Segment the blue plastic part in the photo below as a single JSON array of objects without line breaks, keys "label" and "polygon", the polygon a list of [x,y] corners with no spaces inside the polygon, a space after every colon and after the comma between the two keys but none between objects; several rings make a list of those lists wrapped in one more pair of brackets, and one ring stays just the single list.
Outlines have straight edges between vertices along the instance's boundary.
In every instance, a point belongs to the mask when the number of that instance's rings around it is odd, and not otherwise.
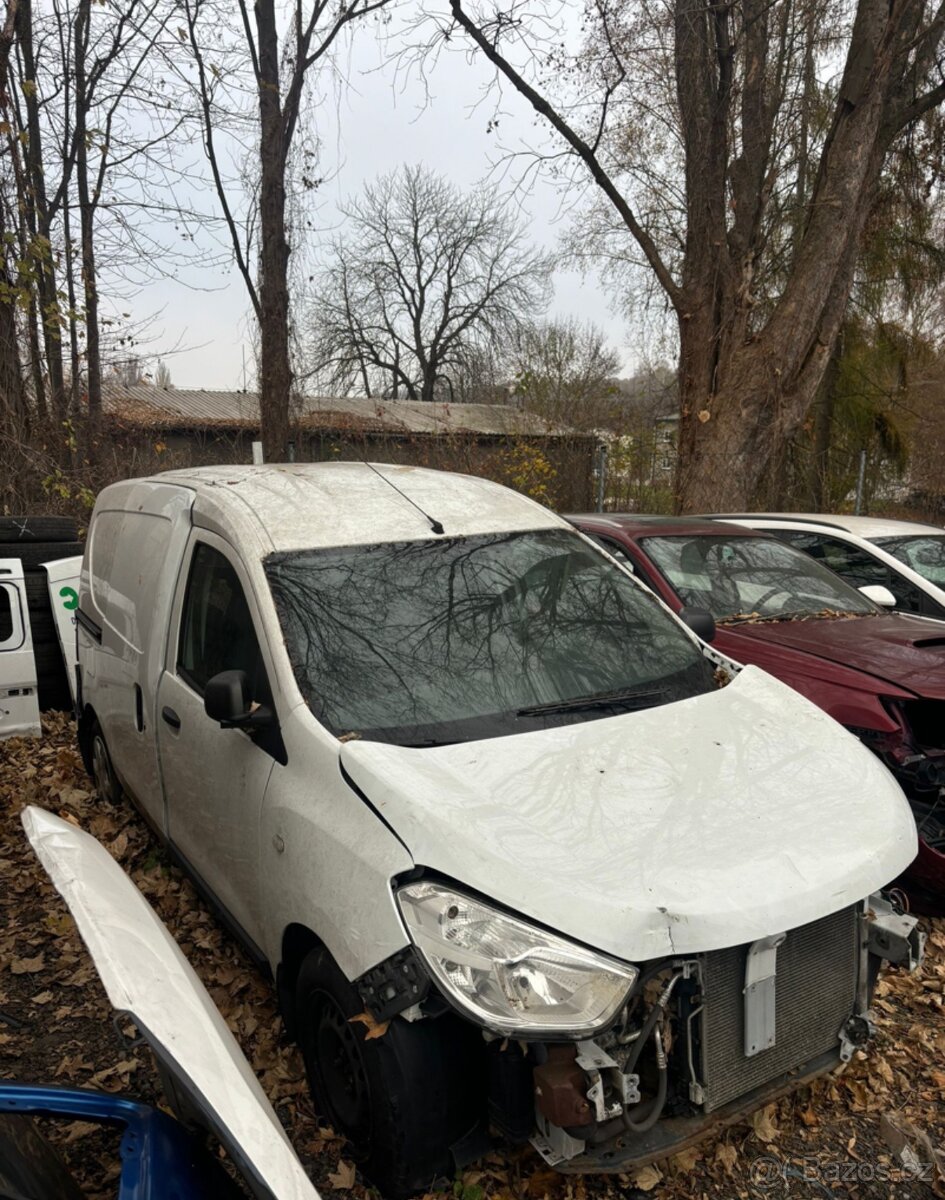
[{"label": "blue plastic part", "polygon": [[122,1162],[118,1200],[201,1200],[224,1194],[219,1185],[226,1187],[226,1177],[219,1178],[214,1164],[208,1162],[192,1135],[173,1118],[152,1107],[124,1097],[85,1089],[42,1086],[0,1081],[0,1111],[31,1115],[58,1116],[124,1127],[120,1149]]}]

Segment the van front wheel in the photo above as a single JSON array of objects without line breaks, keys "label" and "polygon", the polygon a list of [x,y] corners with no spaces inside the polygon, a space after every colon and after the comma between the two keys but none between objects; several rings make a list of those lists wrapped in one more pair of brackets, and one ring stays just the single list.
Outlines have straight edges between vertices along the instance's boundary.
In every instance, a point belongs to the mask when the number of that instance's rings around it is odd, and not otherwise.
[{"label": "van front wheel", "polygon": [[351,1153],[371,1182],[390,1200],[430,1190],[438,1181],[450,1180],[456,1172],[451,1148],[474,1128],[485,1107],[479,1064],[484,1061],[483,1042],[475,1030],[451,1014],[411,1022],[395,1017],[382,1036],[366,1039],[367,1025],[355,1019],[365,1010],[361,998],[323,947],[310,952],[300,970],[296,992],[296,1028],[317,1112],[351,1145]]}]

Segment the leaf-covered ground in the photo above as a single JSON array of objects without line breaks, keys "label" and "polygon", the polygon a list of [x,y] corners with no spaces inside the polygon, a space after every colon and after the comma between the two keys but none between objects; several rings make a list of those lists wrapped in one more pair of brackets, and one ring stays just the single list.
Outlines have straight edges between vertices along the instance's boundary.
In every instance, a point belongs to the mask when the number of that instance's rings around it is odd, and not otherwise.
[{"label": "leaf-covered ground", "polygon": [[[73,726],[64,716],[47,715],[43,739],[0,742],[0,1075],[20,1080],[92,1086],[160,1102],[159,1086],[148,1050],[131,1048],[113,1023],[109,1005],[67,911],[29,849],[19,821],[20,808],[32,802],[74,821],[100,839],[144,892],[197,970],[245,1051],[320,1191],[363,1200],[369,1194],[339,1139],[318,1123],[307,1094],[300,1057],[282,1034],[272,990],[213,917],[183,875],[169,863],[142,821],[127,804],[107,805],[94,794],[75,748]],[[489,1159],[454,1183],[451,1193],[460,1199],[601,1200],[644,1192],[655,1199],[822,1196],[893,1197],[945,1196],[940,1147],[945,1147],[945,920],[924,922],[929,934],[928,958],[919,976],[891,970],[880,982],[875,1007],[879,1030],[868,1057],[860,1054],[846,1068],[669,1161],[618,1177],[565,1177],[547,1169],[532,1151],[496,1150]],[[53,1131],[91,1198],[112,1196],[118,1168],[114,1140],[75,1121]]]}]

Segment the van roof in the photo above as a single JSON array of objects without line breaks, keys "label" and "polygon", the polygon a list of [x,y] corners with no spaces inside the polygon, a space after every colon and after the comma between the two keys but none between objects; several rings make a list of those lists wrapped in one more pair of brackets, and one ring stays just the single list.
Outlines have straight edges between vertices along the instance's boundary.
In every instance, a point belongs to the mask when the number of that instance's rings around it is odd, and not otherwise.
[{"label": "van roof", "polygon": [[531,499],[487,479],[410,466],[359,462],[329,462],[309,464],[226,465],[172,470],[152,478],[154,483],[175,483],[195,490],[194,514],[198,524],[202,508],[218,513],[224,510],[236,526],[248,519],[264,532],[274,551],[415,540],[436,536],[431,522],[439,522],[446,537],[563,526],[567,523]]}]

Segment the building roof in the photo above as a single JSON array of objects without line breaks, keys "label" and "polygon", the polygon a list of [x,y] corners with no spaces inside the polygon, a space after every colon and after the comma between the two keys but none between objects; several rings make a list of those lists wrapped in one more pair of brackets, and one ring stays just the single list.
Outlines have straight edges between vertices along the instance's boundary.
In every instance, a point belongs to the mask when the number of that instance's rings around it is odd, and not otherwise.
[{"label": "building roof", "polygon": [[[384,432],[398,434],[457,434],[551,436],[582,436],[565,426],[554,425],[535,413],[505,405],[433,403],[332,396],[306,396],[298,398],[293,416],[304,429],[358,432]],[[259,430],[259,400],[256,392],[164,388],[149,384],[123,385],[108,381],[103,388],[103,411],[138,427],[160,430]]]}]

